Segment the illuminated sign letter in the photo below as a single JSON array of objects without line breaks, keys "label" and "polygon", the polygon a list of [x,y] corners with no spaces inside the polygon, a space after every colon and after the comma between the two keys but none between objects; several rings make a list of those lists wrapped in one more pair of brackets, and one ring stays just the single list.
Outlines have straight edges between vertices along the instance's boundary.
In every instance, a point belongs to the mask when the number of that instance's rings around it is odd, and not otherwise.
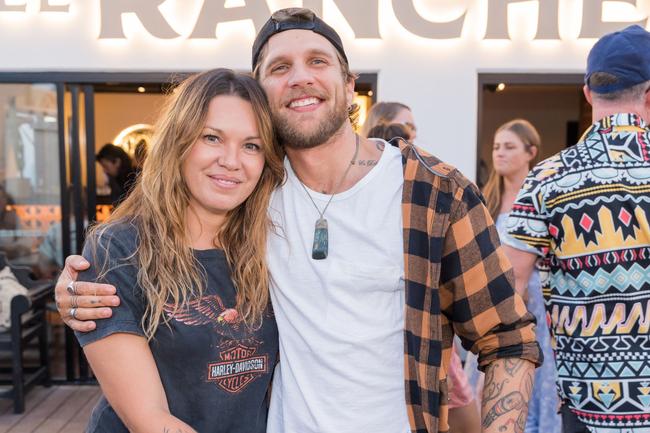
[{"label": "illuminated sign letter", "polygon": [[397,19],[406,30],[417,36],[433,39],[449,39],[461,37],[462,28],[466,13],[466,10],[460,17],[453,21],[442,23],[436,23],[426,20],[419,14],[415,8],[412,0],[392,0],[392,6]]},{"label": "illuminated sign letter", "polygon": [[225,4],[226,0],[205,0],[198,19],[190,38],[203,39],[215,38],[216,30],[216,25],[221,22],[235,21],[247,19],[252,19],[257,33],[272,14],[265,0],[246,0],[246,5],[238,7],[225,8]]},{"label": "illuminated sign letter", "polygon": [[[629,25],[638,24],[645,28],[645,24],[643,21],[635,22],[603,22],[602,17],[603,4],[605,0],[583,0],[583,12],[581,32],[579,38],[599,38],[605,34],[619,30]],[[637,5],[636,0],[618,0],[618,2],[624,2]]]},{"label": "illuminated sign letter", "polygon": [[22,12],[26,11],[26,4],[20,5],[8,5],[6,4],[6,0],[0,0],[0,12],[9,11],[17,11]]},{"label": "illuminated sign letter", "polygon": [[[354,32],[356,38],[380,38],[379,29],[378,0],[334,0],[334,2]],[[308,8],[315,12],[321,18],[324,0],[303,0],[303,7]]]},{"label": "illuminated sign letter", "polygon": [[[539,11],[538,18],[537,31],[535,39],[560,39],[559,34],[559,14],[558,0],[537,0]],[[488,9],[488,24],[485,39],[509,39],[507,28],[507,8],[509,3],[517,3],[524,0],[489,0]]]},{"label": "illuminated sign letter", "polygon": [[41,0],[41,4],[40,9],[41,12],[69,12],[69,4],[65,5],[51,5],[48,0]]},{"label": "illuminated sign letter", "polygon": [[101,27],[99,39],[106,39],[110,38],[125,39],[122,24],[122,15],[128,13],[132,13],[136,14],[138,18],[149,33],[155,37],[162,39],[172,39],[180,36],[169,24],[163,16],[157,7],[167,0],[101,0],[100,6],[101,8]]}]

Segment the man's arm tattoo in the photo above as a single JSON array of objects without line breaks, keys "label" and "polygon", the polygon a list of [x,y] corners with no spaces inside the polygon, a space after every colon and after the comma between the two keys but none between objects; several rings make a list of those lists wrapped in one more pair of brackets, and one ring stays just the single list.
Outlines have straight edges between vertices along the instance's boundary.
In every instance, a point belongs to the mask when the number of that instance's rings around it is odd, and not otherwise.
[{"label": "man's arm tattoo", "polygon": [[483,421],[483,427],[488,427],[499,417],[506,414],[511,411],[521,409],[525,403],[521,392],[515,391],[499,399],[486,414]]},{"label": "man's arm tattoo", "polygon": [[[484,411],[482,425],[484,429],[491,427],[498,418],[500,423],[495,425],[499,431],[510,431],[511,424],[514,433],[524,433],[528,410],[528,400],[532,391],[534,370],[522,371],[527,362],[520,359],[506,359],[494,363],[487,368],[486,372],[482,406]],[[501,396],[504,389],[508,383],[517,384],[517,390],[511,390],[506,396]],[[503,371],[497,379],[496,371],[503,366]]]},{"label": "man's arm tattoo", "polygon": [[504,366],[506,372],[512,377],[521,369],[524,364],[522,363],[520,359],[505,359]]},{"label": "man's arm tattoo", "polygon": [[508,381],[507,379],[502,382],[496,382],[494,379],[495,372],[494,374],[495,367],[488,367],[485,373],[484,385],[483,394],[483,404],[495,399],[501,394],[501,390]]}]

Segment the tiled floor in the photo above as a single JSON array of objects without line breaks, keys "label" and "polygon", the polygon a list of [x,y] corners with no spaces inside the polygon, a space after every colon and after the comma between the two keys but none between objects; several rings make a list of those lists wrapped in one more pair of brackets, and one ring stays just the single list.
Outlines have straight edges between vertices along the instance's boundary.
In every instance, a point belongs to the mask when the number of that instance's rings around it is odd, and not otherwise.
[{"label": "tiled floor", "polygon": [[0,400],[0,433],[56,433],[60,432],[71,433],[83,433],[91,411],[101,394],[99,386],[83,386],[62,385],[46,388],[38,386],[32,389],[27,395],[25,412],[21,414],[14,414],[11,400]]}]

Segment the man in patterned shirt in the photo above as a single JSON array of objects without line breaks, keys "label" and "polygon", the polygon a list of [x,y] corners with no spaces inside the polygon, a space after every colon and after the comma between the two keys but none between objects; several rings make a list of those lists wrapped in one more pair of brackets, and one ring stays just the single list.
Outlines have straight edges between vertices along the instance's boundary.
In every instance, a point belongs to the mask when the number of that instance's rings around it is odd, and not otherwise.
[{"label": "man in patterned shirt", "polygon": [[558,373],[558,390],[563,401],[562,415],[565,433],[590,431],[600,433],[650,433],[650,130],[646,122],[650,119],[650,33],[638,26],[631,26],[622,31],[606,35],[597,42],[589,54],[584,93],[593,110],[593,124],[585,133],[579,143],[538,164],[530,173],[521,190],[508,220],[508,229],[511,235],[536,248],[538,255],[518,250],[511,251],[518,285],[523,288],[538,256],[543,280],[543,289],[555,342]]}]

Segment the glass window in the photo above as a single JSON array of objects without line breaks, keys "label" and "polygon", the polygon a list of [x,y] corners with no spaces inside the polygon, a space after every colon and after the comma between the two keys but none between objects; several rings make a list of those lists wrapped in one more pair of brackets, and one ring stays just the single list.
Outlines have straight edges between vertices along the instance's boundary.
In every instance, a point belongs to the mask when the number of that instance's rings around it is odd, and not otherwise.
[{"label": "glass window", "polygon": [[58,132],[56,87],[52,84],[0,84],[0,250],[12,264],[29,266],[41,277],[51,276],[62,263],[61,223]]}]

